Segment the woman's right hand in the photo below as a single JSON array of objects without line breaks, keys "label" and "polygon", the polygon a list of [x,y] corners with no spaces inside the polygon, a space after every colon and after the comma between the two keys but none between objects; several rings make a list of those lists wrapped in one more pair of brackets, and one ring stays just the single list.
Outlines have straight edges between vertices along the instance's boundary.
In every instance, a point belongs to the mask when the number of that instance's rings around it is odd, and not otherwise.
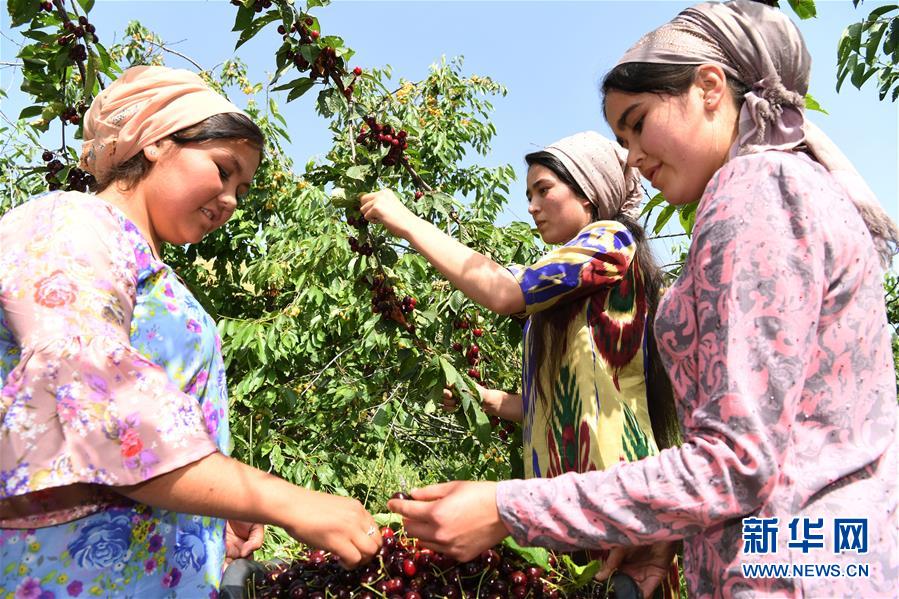
[{"label": "woman's right hand", "polygon": [[290,518],[285,529],[291,536],[308,545],[328,551],[337,556],[344,567],[352,568],[370,561],[381,547],[382,539],[374,519],[359,501],[349,498],[301,488],[302,496],[297,498],[295,518]]},{"label": "woman's right hand", "polygon": [[366,194],[360,197],[360,210],[363,216],[370,222],[383,225],[394,235],[405,238],[406,233],[414,222],[420,219],[408,209],[399,199],[392,190],[382,190],[380,191]]},{"label": "woman's right hand", "polygon": [[[517,394],[512,394],[496,389],[489,389],[477,383],[475,385],[480,397],[482,408],[489,415],[517,422],[522,420],[522,410],[521,396]],[[443,393],[443,409],[447,411],[454,411],[459,405],[452,389],[444,388]]]}]

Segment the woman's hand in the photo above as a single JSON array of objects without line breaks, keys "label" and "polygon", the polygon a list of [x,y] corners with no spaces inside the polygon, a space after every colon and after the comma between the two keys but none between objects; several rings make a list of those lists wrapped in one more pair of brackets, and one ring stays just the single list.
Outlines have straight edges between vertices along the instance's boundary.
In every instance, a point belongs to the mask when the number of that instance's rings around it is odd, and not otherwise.
[{"label": "woman's hand", "polygon": [[599,572],[595,575],[595,579],[600,582],[604,581],[617,571],[626,574],[631,577],[640,589],[643,597],[652,597],[655,590],[669,574],[676,551],[677,544],[673,542],[659,542],[652,545],[635,547],[620,547],[613,549]]},{"label": "woman's hand", "polygon": [[419,218],[404,205],[391,190],[382,190],[377,192],[365,194],[360,199],[360,209],[362,214],[368,221],[382,225],[395,235],[406,239],[409,230]]},{"label": "woman's hand", "polygon": [[500,517],[496,503],[496,483],[485,481],[454,481],[412,490],[413,500],[401,500],[393,499],[388,502],[388,509],[404,517],[404,528],[408,535],[419,539],[424,546],[447,554],[460,561],[467,561],[476,557],[483,551],[493,546],[510,534]]},{"label": "woman's hand", "polygon": [[339,557],[342,565],[348,569],[369,562],[381,547],[382,539],[374,519],[359,501],[350,498],[303,489],[302,496],[296,498],[294,512],[285,529],[290,535],[308,545],[328,551]]},{"label": "woman's hand", "polygon": [[225,565],[229,564],[233,560],[241,558],[246,558],[252,555],[255,550],[261,548],[264,540],[264,525],[256,523],[252,523],[235,520],[227,520],[225,533],[226,531],[225,542],[226,548]]},{"label": "woman's hand", "polygon": [[[476,383],[475,386],[479,393],[482,409],[489,415],[517,422],[521,422],[523,415],[522,399],[520,394],[513,394],[495,389],[489,389]],[[454,411],[458,406],[458,401],[452,389],[444,388],[443,393],[442,404],[444,411]]]}]

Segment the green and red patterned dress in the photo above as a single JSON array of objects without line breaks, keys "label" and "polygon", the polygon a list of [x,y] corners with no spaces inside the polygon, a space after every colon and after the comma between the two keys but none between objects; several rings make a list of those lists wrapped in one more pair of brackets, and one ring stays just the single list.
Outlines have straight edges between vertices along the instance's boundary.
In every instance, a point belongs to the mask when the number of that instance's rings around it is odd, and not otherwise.
[{"label": "green and red patterned dress", "polygon": [[[649,355],[645,352],[647,303],[641,271],[636,261],[636,242],[625,226],[617,221],[596,221],[581,230],[570,242],[552,251],[529,267],[511,266],[525,297],[527,321],[524,338],[522,398],[523,404],[523,459],[526,478],[554,477],[564,473],[603,470],[621,461],[632,462],[658,453],[648,414],[646,375],[650,366]],[[538,365],[547,355],[537,357],[530,317],[544,310],[576,310],[570,322],[557,372],[546,373],[552,368],[543,368],[538,376],[554,378],[540,381],[545,392],[551,389],[551,400],[543,401],[537,394]],[[669,578],[658,593],[665,597],[677,597],[678,571],[674,563]]]},{"label": "green and red patterned dress", "polygon": [[659,452],[653,437],[647,406],[645,370],[648,365],[644,351],[647,305],[640,269],[635,266],[635,241],[624,225],[616,221],[599,221],[590,224],[568,243],[550,252],[534,264],[526,268],[512,267],[524,293],[527,316],[546,310],[577,309],[569,326],[561,361],[552,381],[541,381],[545,390],[551,389],[552,401],[542,402],[537,393],[537,363],[546,356],[536,357],[530,317],[525,331],[522,392],[524,411],[523,433],[525,477],[552,477],[567,472],[602,470],[620,461],[634,461]]}]

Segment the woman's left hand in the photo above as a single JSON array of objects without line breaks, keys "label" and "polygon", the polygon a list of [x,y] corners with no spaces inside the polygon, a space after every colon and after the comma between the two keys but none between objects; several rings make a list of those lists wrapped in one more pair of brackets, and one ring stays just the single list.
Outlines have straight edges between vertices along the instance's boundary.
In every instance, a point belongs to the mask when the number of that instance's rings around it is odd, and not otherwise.
[{"label": "woman's left hand", "polygon": [[392,234],[407,239],[407,233],[419,218],[407,208],[391,190],[382,190],[377,192],[365,194],[360,199],[360,209],[363,216],[370,222],[380,224],[387,228]]},{"label": "woman's left hand", "polygon": [[640,589],[644,597],[652,597],[657,587],[668,577],[677,548],[677,543],[661,541],[648,546],[628,547],[619,547],[612,550],[608,558],[604,563],[602,569],[595,575],[595,579],[600,582],[604,581],[617,571],[629,575]]},{"label": "woman's left hand", "polygon": [[236,559],[249,557],[254,551],[262,546],[264,538],[264,525],[256,523],[251,523],[234,520],[228,520],[226,524],[226,550],[225,565]]},{"label": "woman's left hand", "polygon": [[497,483],[485,481],[454,481],[412,490],[413,501],[393,499],[388,502],[388,509],[404,517],[404,528],[408,535],[419,539],[423,546],[446,554],[461,562],[470,560],[508,536],[509,532],[499,515],[496,500]]}]

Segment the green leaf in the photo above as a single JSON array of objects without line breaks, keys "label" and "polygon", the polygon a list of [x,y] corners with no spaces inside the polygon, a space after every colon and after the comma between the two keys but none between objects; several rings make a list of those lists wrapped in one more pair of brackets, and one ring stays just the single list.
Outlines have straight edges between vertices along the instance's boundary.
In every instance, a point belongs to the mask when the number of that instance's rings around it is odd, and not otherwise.
[{"label": "green leaf", "polygon": [[461,311],[466,299],[465,295],[459,290],[454,290],[450,296],[449,301],[449,306],[451,311],[457,314]]},{"label": "green leaf", "polygon": [[826,115],[829,114],[811,94],[806,94],[805,99],[805,106],[807,110],[817,111]]},{"label": "green leaf", "polygon": [[310,78],[304,78],[298,80],[300,83],[290,91],[287,97],[287,102],[290,102],[298,98],[304,94],[314,85],[314,81]]},{"label": "green leaf", "polygon": [[25,23],[29,22],[42,10],[40,1],[35,0],[9,0],[7,6],[11,19],[11,27],[17,27]]},{"label": "green leaf", "polygon": [[356,165],[346,169],[345,176],[352,179],[363,181],[370,172],[372,168],[368,165]]},{"label": "green leaf", "polygon": [[236,15],[235,23],[231,31],[244,31],[252,22],[255,12],[252,8],[246,6],[241,4]]},{"label": "green leaf", "polygon": [[40,115],[45,107],[38,105],[34,105],[24,108],[20,113],[18,119],[24,119],[34,117]]},{"label": "green leaf", "polygon": [[868,65],[864,63],[858,63],[853,69],[850,81],[856,88],[860,89],[864,84],[878,69],[875,67],[868,67]]},{"label": "green leaf", "polygon": [[797,15],[803,20],[815,17],[817,13],[814,0],[789,0],[789,4]]},{"label": "green leaf", "polygon": [[681,225],[686,233],[690,235],[695,224],[696,212],[698,205],[697,201],[680,207],[678,211],[678,214]]},{"label": "green leaf", "polygon": [[543,548],[537,547],[524,547],[517,544],[513,537],[509,536],[504,539],[502,544],[518,555],[525,559],[529,563],[539,566],[548,571],[551,569],[549,561],[550,555],[549,551]]},{"label": "green leaf", "polygon": [[84,81],[83,90],[85,97],[92,97],[94,94],[94,88],[97,82],[98,56],[91,51],[88,56]]},{"label": "green leaf", "polygon": [[583,566],[576,564],[569,555],[561,554],[561,563],[564,566],[573,582],[572,586],[576,588],[580,588],[585,586],[592,581],[594,576],[600,569],[602,565],[600,561],[596,560],[592,560]]},{"label": "green leaf", "polygon": [[236,49],[254,37],[264,26],[273,22],[279,19],[279,14],[275,11],[267,13],[263,16],[251,22],[250,25],[243,29],[235,48]]},{"label": "green leaf", "polygon": [[385,512],[383,513],[379,513],[373,514],[373,518],[378,526],[390,526],[391,528],[398,529],[404,523],[401,515],[390,512]]},{"label": "green leaf", "polygon": [[887,29],[886,23],[882,22],[875,22],[868,31],[868,39],[865,45],[865,60],[869,65],[875,62],[880,44]]},{"label": "green leaf", "polygon": [[677,211],[676,206],[668,204],[670,205],[665,206],[657,218],[656,222],[653,229],[654,234],[658,235],[670,219]]},{"label": "green leaf", "polygon": [[78,0],[79,4],[85,13],[89,13],[92,8],[94,4],[94,0]]}]

